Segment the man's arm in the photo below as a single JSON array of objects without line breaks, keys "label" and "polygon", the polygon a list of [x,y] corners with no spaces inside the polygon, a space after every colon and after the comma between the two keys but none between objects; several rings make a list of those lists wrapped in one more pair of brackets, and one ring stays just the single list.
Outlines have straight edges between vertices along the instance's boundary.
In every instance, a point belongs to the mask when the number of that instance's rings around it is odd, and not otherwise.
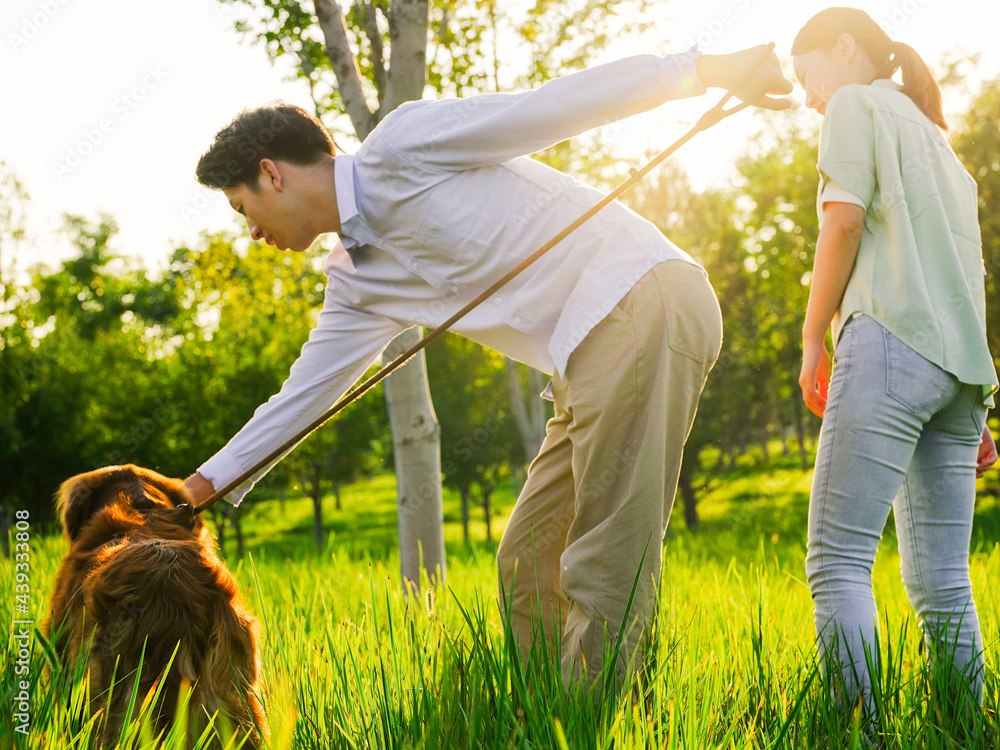
[{"label": "man's arm", "polygon": [[[517,94],[486,94],[462,99],[409,103],[390,115],[382,125],[386,146],[402,159],[446,170],[470,169],[533,153],[586,131],[653,108],[667,101],[703,94],[707,86],[727,87],[738,84],[761,58],[763,46],[728,55],[700,56],[696,49],[670,56],[640,55],[601,65],[547,82],[537,89]],[[744,89],[755,97],[766,92],[789,93],[793,85],[783,78],[777,59],[772,53]],[[771,109],[790,106],[786,100],[768,100]]]},{"label": "man's arm", "polygon": [[[379,356],[386,346],[404,327],[398,323],[351,308],[340,302],[338,295],[328,286],[326,300],[318,322],[301,351],[280,391],[257,409],[248,423],[218,452],[184,482],[195,500],[200,503],[234,480],[306,426],[337,401]],[[261,469],[227,496],[227,500],[236,506],[258,480],[274,466],[276,460]]]}]

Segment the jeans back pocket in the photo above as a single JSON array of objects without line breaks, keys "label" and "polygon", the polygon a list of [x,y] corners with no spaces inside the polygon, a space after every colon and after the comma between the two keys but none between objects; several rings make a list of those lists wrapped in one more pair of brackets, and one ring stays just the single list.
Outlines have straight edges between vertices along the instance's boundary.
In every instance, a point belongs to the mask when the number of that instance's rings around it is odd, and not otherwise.
[{"label": "jeans back pocket", "polygon": [[905,344],[883,327],[886,359],[886,393],[915,414],[932,414],[955,398],[961,386],[955,377],[927,359]]}]

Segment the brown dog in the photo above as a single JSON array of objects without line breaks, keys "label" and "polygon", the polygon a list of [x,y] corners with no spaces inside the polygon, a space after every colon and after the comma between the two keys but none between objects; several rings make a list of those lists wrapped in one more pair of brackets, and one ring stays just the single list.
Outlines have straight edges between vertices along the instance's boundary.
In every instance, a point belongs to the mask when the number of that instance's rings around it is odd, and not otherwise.
[{"label": "brown dog", "polygon": [[[235,580],[214,552],[213,543],[200,517],[192,513],[191,499],[181,482],[134,465],[107,467],[68,479],[60,488],[56,501],[71,549],[58,570],[46,632],[64,663],[72,669],[81,652],[87,653],[92,711],[106,709],[103,736],[111,743],[118,737],[138,677],[138,705],[161,679],[160,697],[154,709],[158,729],[165,728],[173,717],[183,681],[191,682],[189,735],[195,739],[217,711],[216,727],[230,726],[257,744],[269,731],[257,695],[259,664],[256,621],[241,605]],[[162,675],[172,655],[171,671]]]}]

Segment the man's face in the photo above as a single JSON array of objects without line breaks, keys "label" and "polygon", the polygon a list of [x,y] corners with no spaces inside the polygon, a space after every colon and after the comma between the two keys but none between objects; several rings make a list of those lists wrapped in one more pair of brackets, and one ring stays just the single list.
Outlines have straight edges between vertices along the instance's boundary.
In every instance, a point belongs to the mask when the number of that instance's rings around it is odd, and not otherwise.
[{"label": "man's face", "polygon": [[222,189],[233,209],[245,217],[250,235],[256,241],[264,241],[283,250],[303,251],[309,248],[318,236],[309,230],[307,218],[302,209],[301,202],[297,199],[281,165],[263,159],[256,192],[245,184]]}]

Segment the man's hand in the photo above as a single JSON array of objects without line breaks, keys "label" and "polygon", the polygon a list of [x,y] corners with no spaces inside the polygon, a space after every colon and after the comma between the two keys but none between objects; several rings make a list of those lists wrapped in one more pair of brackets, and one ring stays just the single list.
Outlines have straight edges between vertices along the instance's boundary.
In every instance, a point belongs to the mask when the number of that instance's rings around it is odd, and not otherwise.
[{"label": "man's hand", "polygon": [[992,467],[998,458],[997,448],[994,439],[988,426],[985,426],[977,460],[977,469],[976,474],[977,478],[982,478],[987,470]]},{"label": "man's hand", "polygon": [[212,483],[197,472],[185,480],[183,484],[191,495],[196,504],[200,504],[216,493]]},{"label": "man's hand", "polygon": [[830,378],[830,359],[823,338],[812,342],[803,341],[803,362],[799,382],[806,405],[813,413],[822,418],[826,407]]},{"label": "man's hand", "polygon": [[[697,76],[704,86],[731,90],[741,100],[751,102],[756,106],[773,110],[787,109],[792,105],[789,99],[775,99],[767,95],[787,95],[793,91],[793,84],[784,77],[777,56],[772,51],[764,62],[759,63],[766,47],[762,45],[733,53],[720,55],[700,55],[696,62]],[[747,75],[752,69],[753,73],[747,80]]]}]

